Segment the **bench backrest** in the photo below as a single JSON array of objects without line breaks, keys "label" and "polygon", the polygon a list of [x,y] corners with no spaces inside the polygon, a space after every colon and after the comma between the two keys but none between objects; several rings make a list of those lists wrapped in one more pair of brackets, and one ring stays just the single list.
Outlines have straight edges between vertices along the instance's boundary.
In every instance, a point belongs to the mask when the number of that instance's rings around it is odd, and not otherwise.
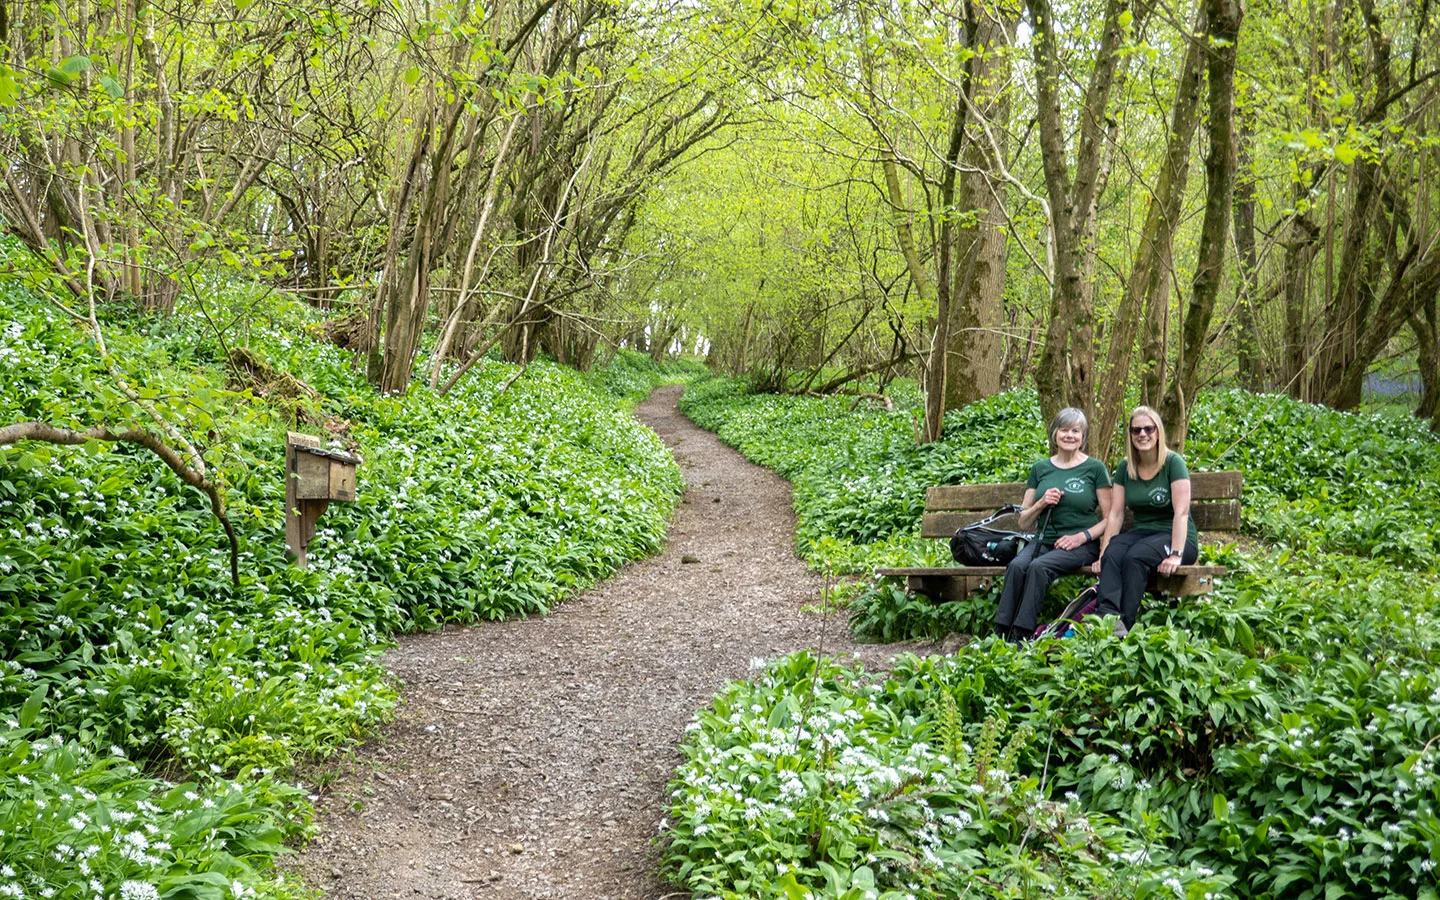
[{"label": "bench backrest", "polygon": [[[1009,503],[1019,503],[1025,491],[1025,482],[938,486],[927,489],[921,536],[932,538],[950,538],[957,529],[983,518]],[[1243,476],[1240,471],[1191,472],[1192,492],[1191,515],[1199,531],[1239,531],[1241,514],[1240,503]],[[1015,529],[1014,516],[997,519],[996,527]]]}]

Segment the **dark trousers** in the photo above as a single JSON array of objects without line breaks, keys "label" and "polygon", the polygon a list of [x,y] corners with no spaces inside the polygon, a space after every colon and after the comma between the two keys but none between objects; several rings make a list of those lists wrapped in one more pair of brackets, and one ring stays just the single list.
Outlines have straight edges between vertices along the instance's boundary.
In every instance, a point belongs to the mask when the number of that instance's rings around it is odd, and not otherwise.
[{"label": "dark trousers", "polygon": [[[1166,556],[1165,547],[1170,543],[1171,535],[1167,533],[1139,534],[1132,532],[1123,532],[1111,539],[1104,554],[1099,582],[1098,615],[1119,615],[1127,629],[1134,626],[1150,578]],[[1181,559],[1184,565],[1193,564],[1198,556],[1198,546],[1187,540]]]},{"label": "dark trousers", "polygon": [[1073,550],[1058,550],[1051,545],[1034,542],[1027,545],[1007,567],[1002,592],[994,622],[1001,627],[1013,627],[1026,631],[1033,631],[1050,586],[1056,578],[1093,563],[1099,556],[1099,541],[1092,540]]}]

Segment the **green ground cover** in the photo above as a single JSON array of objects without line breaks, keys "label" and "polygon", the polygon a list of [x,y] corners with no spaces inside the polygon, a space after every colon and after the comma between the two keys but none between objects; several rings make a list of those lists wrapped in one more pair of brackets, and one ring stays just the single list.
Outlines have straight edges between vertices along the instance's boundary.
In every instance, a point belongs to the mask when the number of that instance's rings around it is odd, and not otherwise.
[{"label": "green ground cover", "polygon": [[[223,350],[194,306],[171,320],[140,319],[119,308],[105,311],[108,346],[126,379],[205,451],[207,463],[222,482],[242,547],[240,589],[231,589],[225,540],[205,501],[145,451],[97,445],[65,448],[30,443],[0,450],[0,895],[36,897],[215,897],[300,894],[272,873],[273,855],[308,823],[304,793],[284,782],[296,762],[333,752],[385,718],[397,699],[373,657],[395,632],[537,613],[658,547],[683,481],[659,439],[622,410],[655,384],[693,372],[624,353],[606,371],[584,376],[541,361],[503,392],[514,367],[489,361],[445,398],[418,386],[404,399],[376,396],[339,349],[306,336],[313,325],[304,307],[230,288],[207,309],[213,322],[243,319],[226,336],[319,391],[307,412],[348,426],[348,437],[362,455],[356,503],[332,505],[322,519],[307,571],[287,564],[283,551],[283,434],[295,415],[293,404],[226,383]],[[135,421],[82,331],[15,281],[0,282],[0,422],[42,419],[64,427]]]},{"label": "green ground cover", "polygon": [[[910,658],[881,678],[799,656],[774,661],[755,681],[731,684],[692,724],[672,790],[665,859],[673,878],[705,895],[737,897],[1075,896],[1310,898],[1437,897],[1440,791],[1433,773],[1440,751],[1440,679],[1434,674],[1440,601],[1440,441],[1406,418],[1348,416],[1281,398],[1222,392],[1201,398],[1186,453],[1194,469],[1241,468],[1246,472],[1245,528],[1268,543],[1265,553],[1206,548],[1234,570],[1212,597],[1171,610],[1152,606],[1128,639],[1116,639],[1102,624],[1073,638],[1021,648],[986,638],[954,657]],[[748,396],[731,383],[715,382],[687,392],[686,412],[794,481],[801,550],[817,565],[840,569],[926,558],[915,531],[928,484],[1018,479],[1044,446],[1038,411],[1028,393],[1004,394],[954,415],[940,445],[914,447],[907,411],[851,410],[848,401]],[[854,601],[854,623],[872,635],[909,636],[986,623],[994,601],[984,596],[940,616],[911,611],[899,586],[880,583]]]}]

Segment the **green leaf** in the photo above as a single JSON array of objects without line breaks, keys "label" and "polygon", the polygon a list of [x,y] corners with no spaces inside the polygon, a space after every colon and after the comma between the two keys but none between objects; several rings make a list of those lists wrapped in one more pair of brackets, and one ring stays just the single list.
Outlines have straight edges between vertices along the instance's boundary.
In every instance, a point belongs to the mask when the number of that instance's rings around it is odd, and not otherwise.
[{"label": "green leaf", "polygon": [[407,84],[412,86],[418,83],[421,76],[421,71],[418,66],[411,66],[405,73],[404,78]]},{"label": "green leaf", "polygon": [[1242,619],[1238,619],[1235,624],[1235,638],[1240,647],[1248,654],[1253,654],[1255,647],[1255,640],[1253,632],[1249,625]]},{"label": "green leaf", "polygon": [[800,885],[793,874],[787,873],[779,882],[779,886],[785,893],[787,900],[807,900],[811,895],[810,891],[806,888]]},{"label": "green leaf", "polygon": [[68,58],[62,61],[59,66],[60,70],[72,79],[92,67],[92,61],[88,56],[76,55]]},{"label": "green leaf", "polygon": [[13,106],[18,98],[18,85],[13,72],[8,66],[0,65],[0,106]]},{"label": "green leaf", "polygon": [[113,77],[109,75],[103,75],[98,79],[101,86],[112,99],[119,99],[124,96],[125,91],[122,85]]},{"label": "green leaf", "polygon": [[34,724],[40,712],[49,687],[48,683],[43,683],[31,693],[22,706],[18,718],[21,728],[29,728]]},{"label": "green leaf", "polygon": [[1348,165],[1353,164],[1359,151],[1347,144],[1340,144],[1335,147],[1334,154],[1337,160],[1343,164]]}]

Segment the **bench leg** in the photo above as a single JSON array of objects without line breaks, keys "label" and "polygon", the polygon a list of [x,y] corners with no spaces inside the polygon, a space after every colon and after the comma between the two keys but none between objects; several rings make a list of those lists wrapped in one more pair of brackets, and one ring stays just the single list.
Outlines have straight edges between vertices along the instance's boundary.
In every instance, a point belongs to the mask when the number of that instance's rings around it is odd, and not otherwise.
[{"label": "bench leg", "polygon": [[907,576],[907,589],[915,593],[929,598],[933,601],[943,603],[965,600],[971,592],[983,590],[991,585],[993,578],[985,576],[945,575],[947,576]]},{"label": "bench leg", "polygon": [[1213,578],[1210,574],[1200,573],[1189,573],[1187,574],[1175,574],[1167,576],[1156,575],[1152,587],[1156,592],[1173,597],[1189,595],[1210,593],[1213,589]]}]

